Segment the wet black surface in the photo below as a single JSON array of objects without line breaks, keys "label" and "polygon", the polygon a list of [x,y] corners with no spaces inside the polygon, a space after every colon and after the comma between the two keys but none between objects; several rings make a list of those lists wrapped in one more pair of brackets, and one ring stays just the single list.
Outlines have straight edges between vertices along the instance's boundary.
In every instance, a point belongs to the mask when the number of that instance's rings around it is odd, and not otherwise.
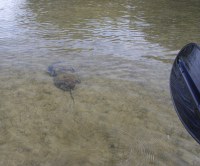
[{"label": "wet black surface", "polygon": [[179,53],[174,63],[171,73],[170,79],[170,83],[172,98],[173,99],[175,108],[178,114],[180,119],[189,133],[193,136],[196,141],[200,143],[200,118],[199,114],[200,110],[199,111],[200,97],[199,92],[200,86],[199,81],[200,83],[200,48],[198,45],[191,43],[193,44],[189,44],[182,49]]}]

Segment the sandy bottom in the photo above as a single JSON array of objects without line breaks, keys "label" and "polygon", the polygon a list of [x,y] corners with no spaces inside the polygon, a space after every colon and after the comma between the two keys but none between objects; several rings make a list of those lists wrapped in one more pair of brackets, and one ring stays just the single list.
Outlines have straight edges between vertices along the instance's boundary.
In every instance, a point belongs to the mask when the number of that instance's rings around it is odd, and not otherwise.
[{"label": "sandy bottom", "polygon": [[0,165],[5,166],[95,166],[127,166],[164,165],[168,166],[173,165],[200,165],[200,160],[198,157],[200,152],[199,147],[196,143],[185,130],[178,119],[171,102],[170,96],[167,91],[152,89],[137,82],[103,77],[100,75],[81,78],[82,82],[76,88],[73,92],[75,103],[73,104],[70,94],[55,87],[52,80],[45,72],[35,71],[20,71],[14,70],[1,75],[0,88]]}]

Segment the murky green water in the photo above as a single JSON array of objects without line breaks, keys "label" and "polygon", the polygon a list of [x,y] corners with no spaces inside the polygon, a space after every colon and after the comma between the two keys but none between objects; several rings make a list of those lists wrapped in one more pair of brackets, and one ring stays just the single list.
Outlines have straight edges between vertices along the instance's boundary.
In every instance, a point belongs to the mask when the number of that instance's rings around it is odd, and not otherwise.
[{"label": "murky green water", "polygon": [[[172,105],[169,92],[169,76],[172,63],[179,49],[188,42],[200,42],[200,14],[199,10],[200,4],[199,0],[183,1],[159,0],[160,1],[121,0],[115,1],[79,0],[70,1],[64,0],[1,0],[0,5],[0,133],[0,165],[5,166],[127,166],[138,166],[155,165],[164,166],[191,165],[196,166],[200,164],[200,147],[185,130],[179,120]],[[81,80],[81,84],[77,85],[73,93],[75,104],[71,100],[70,94],[55,87],[52,78],[46,72],[48,65],[59,61],[67,67],[74,67]]]}]

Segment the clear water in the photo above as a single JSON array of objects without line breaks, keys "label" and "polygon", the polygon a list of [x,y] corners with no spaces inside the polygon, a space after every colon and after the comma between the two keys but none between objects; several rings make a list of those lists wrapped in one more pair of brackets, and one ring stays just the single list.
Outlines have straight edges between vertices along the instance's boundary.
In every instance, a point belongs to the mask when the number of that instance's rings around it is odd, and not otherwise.
[{"label": "clear water", "polygon": [[[120,0],[109,1],[85,0],[68,1],[64,0],[1,0],[0,5],[0,132],[0,165],[5,166],[93,166],[132,166],[155,165],[164,166],[191,165],[196,166],[200,164],[200,147],[184,129],[175,112],[171,101],[169,89],[169,74],[174,59],[179,50],[188,42],[200,42],[200,14],[199,10],[200,4],[199,0],[183,1],[159,0],[160,1]],[[73,93],[75,104],[71,100],[70,94],[55,87],[52,78],[46,72],[49,65],[60,60],[67,67],[74,67],[81,80],[81,84],[77,85]]]}]

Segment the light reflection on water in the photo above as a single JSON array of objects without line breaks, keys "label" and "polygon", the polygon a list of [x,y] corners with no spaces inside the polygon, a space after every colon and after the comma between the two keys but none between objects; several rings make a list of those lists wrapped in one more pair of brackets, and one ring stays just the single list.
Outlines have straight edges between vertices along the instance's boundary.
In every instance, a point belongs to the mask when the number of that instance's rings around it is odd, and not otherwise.
[{"label": "light reflection on water", "polygon": [[[111,2],[105,1],[98,2],[94,0],[75,1],[31,0],[2,0],[0,4],[0,92],[2,97],[0,101],[0,165],[106,165],[199,165],[199,149],[197,145],[182,127],[173,109],[169,93],[168,80],[172,62],[179,49],[187,42],[199,42],[199,15],[198,8],[199,2],[194,0],[194,5],[185,0],[182,4],[165,0],[161,2],[143,1],[115,1]],[[67,67],[73,66],[76,70],[82,81],[73,92],[75,100],[75,106],[71,100],[70,95],[56,88],[53,84],[52,78],[45,72],[49,64],[60,61]],[[179,9],[179,5],[187,5],[186,11]]]}]

